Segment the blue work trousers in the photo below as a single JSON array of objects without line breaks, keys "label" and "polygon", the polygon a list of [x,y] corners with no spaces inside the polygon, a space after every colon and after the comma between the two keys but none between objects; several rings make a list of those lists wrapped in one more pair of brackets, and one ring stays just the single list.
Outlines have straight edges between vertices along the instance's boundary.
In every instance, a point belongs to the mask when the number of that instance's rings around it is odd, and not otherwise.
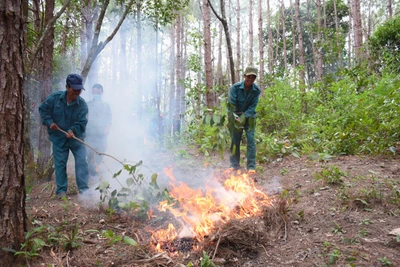
[{"label": "blue work trousers", "polygon": [[88,166],[86,160],[86,150],[85,145],[76,140],[72,140],[68,139],[62,146],[60,146],[53,144],[54,166],[55,164],[56,183],[57,187],[56,190],[56,194],[63,192],[67,192],[68,186],[67,167],[67,163],[70,149],[73,154],[75,161],[75,170],[76,182],[79,192],[82,192],[88,189]]},{"label": "blue work trousers", "polygon": [[231,145],[230,149],[231,153],[230,158],[231,167],[235,169],[240,169],[240,146],[242,138],[243,131],[247,132],[246,133],[247,145],[247,170],[255,170],[256,166],[256,148],[254,135],[255,131],[254,126],[252,129],[247,124],[244,129],[238,130],[240,129],[231,129]]}]

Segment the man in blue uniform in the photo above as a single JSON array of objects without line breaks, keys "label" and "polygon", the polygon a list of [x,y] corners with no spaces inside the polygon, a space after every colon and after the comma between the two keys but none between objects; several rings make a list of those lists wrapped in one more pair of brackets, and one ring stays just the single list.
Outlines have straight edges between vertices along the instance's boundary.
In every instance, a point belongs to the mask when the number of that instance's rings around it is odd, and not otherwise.
[{"label": "man in blue uniform", "polygon": [[[56,178],[56,194],[59,199],[66,195],[68,187],[68,179],[66,169],[70,149],[73,154],[75,159],[75,168],[76,182],[80,193],[88,189],[88,167],[86,161],[86,146],[74,138],[74,136],[84,141],[87,122],[88,112],[88,108],[84,99],[79,96],[83,88],[83,80],[81,76],[77,74],[68,74],[66,81],[66,91],[61,91],[53,93],[40,105],[39,112],[42,120],[42,124],[47,126],[50,139],[52,143]],[[66,134],[59,130],[60,129],[68,133]]]},{"label": "man in blue uniform", "polygon": [[228,108],[229,127],[231,136],[231,149],[230,161],[231,167],[235,170],[240,169],[240,146],[243,130],[246,132],[247,144],[247,169],[249,174],[254,174],[256,171],[256,146],[254,137],[256,114],[255,109],[256,109],[261,91],[259,87],[254,83],[257,76],[258,70],[255,66],[249,66],[245,69],[244,76],[244,80],[233,85],[230,90]]},{"label": "man in blue uniform", "polygon": [[[103,86],[100,84],[94,84],[92,87],[92,91],[93,99],[87,103],[89,110],[89,115],[87,129],[87,143],[92,147],[98,152],[105,153],[107,146],[107,137],[110,129],[112,117],[110,106],[102,100],[103,90]],[[92,178],[97,176],[97,166],[101,163],[103,155],[96,154],[91,148],[87,148],[87,159],[89,170],[89,174]]]}]

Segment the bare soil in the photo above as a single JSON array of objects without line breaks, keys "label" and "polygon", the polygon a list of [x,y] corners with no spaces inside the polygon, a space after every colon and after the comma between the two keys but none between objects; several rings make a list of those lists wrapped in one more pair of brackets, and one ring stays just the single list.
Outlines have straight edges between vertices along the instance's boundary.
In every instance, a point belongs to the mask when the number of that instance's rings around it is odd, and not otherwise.
[{"label": "bare soil", "polygon": [[[98,195],[93,196],[91,204],[87,205],[87,199],[83,201],[73,188],[73,179],[71,179],[68,201],[59,201],[54,194],[54,181],[36,184],[28,195],[27,208],[30,231],[42,225],[50,225],[66,236],[59,246],[49,245],[38,251],[39,255],[25,262],[27,266],[186,266],[191,262],[196,266],[200,266],[204,250],[217,266],[400,266],[400,237],[389,233],[394,230],[400,228],[400,158],[365,157],[357,156],[343,156],[327,161],[312,160],[306,157],[301,158],[287,157],[262,165],[262,169],[255,176],[256,186],[276,199],[276,208],[266,207],[263,213],[255,217],[232,221],[225,225],[220,226],[195,250],[187,249],[159,252],[154,250],[150,232],[165,227],[167,223],[174,220],[171,214],[155,212],[149,220],[130,215],[113,213],[95,204],[98,199]],[[164,166],[173,166],[177,179],[188,181],[196,186],[204,181],[204,177],[216,170],[222,170],[228,166],[228,160],[214,156],[205,158],[195,152],[180,153],[158,152],[151,157],[152,171],[161,172]],[[331,170],[326,176],[332,173],[332,166],[338,167],[345,176],[340,177],[343,183],[329,184],[322,179],[316,180],[314,176],[324,170]],[[111,242],[100,234],[102,230],[111,230],[115,235],[131,237],[140,245],[136,247],[130,246],[122,242]],[[73,230],[79,231],[74,239],[83,245],[74,249],[65,248],[65,240],[74,240]],[[160,174],[160,185],[168,185]],[[177,247],[188,246],[182,242],[191,242],[184,239]]]}]

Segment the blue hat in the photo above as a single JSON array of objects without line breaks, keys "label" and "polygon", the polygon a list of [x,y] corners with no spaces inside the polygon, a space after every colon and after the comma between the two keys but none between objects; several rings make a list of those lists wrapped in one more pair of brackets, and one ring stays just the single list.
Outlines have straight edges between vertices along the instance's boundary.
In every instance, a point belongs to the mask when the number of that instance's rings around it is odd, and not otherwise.
[{"label": "blue hat", "polygon": [[71,88],[75,90],[79,90],[83,89],[85,90],[83,86],[83,78],[78,74],[69,74],[67,77],[66,82]]}]

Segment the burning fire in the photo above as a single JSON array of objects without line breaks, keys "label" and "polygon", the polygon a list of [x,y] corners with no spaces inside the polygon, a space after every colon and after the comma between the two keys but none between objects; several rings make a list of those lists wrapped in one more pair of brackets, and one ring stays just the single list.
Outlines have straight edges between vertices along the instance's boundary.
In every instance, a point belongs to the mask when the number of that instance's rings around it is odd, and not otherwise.
[{"label": "burning fire", "polygon": [[226,180],[221,183],[216,179],[209,179],[204,190],[200,189],[193,189],[183,182],[177,182],[172,173],[172,168],[164,170],[170,179],[170,196],[178,201],[169,205],[167,200],[159,203],[159,209],[164,212],[169,211],[182,224],[182,228],[179,233],[171,223],[166,230],[159,230],[153,233],[153,238],[157,243],[157,249],[160,249],[160,243],[171,241],[178,237],[194,237],[199,241],[203,240],[217,225],[226,223],[230,220],[258,215],[262,210],[263,206],[271,205],[272,200],[265,194],[256,188],[253,181],[247,174],[243,174],[230,171],[226,171],[222,174],[222,178]]}]

